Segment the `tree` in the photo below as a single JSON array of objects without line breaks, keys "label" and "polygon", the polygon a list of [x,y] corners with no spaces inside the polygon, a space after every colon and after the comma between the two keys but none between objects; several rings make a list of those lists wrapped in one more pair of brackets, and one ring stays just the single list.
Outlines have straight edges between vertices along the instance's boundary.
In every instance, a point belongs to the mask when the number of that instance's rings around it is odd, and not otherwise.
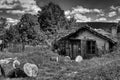
[{"label": "tree", "polygon": [[2,43],[0,45],[0,50],[3,51],[3,50],[7,45],[5,38],[5,34],[6,28],[5,28],[7,25],[7,19],[2,17],[0,19],[0,40],[2,40]]},{"label": "tree", "polygon": [[16,29],[16,25],[13,26],[11,25],[8,30],[7,28],[4,35],[4,41],[5,39],[6,43],[14,43],[14,44],[18,42],[19,36],[20,38],[18,30]]},{"label": "tree", "polygon": [[64,10],[61,9],[60,6],[51,2],[49,4],[42,7],[41,6],[41,11],[38,12],[38,21],[40,25],[40,29],[44,32],[44,34],[46,37],[45,42],[49,45],[51,46],[52,41],[54,41],[54,39],[58,36],[56,35],[60,32],[59,31],[65,30],[69,28],[68,21],[64,14]]},{"label": "tree", "polygon": [[9,24],[7,24],[7,19],[3,17],[1,17],[0,20],[0,31],[4,31],[2,30],[6,28],[5,27]]},{"label": "tree", "polygon": [[25,45],[28,44],[32,43],[36,40],[38,39],[38,35],[34,28],[36,24],[37,23],[33,21],[30,16],[33,16],[30,14],[24,14],[21,18],[19,23],[16,25],[16,29],[18,32],[19,36],[17,40],[17,42],[22,44],[23,46],[22,50],[24,51]]},{"label": "tree", "polygon": [[49,4],[42,7],[41,8],[42,11],[38,13],[38,21],[40,25],[40,27],[43,31],[47,31],[53,34],[58,30],[60,30],[62,27],[62,29],[66,29],[68,27],[67,24],[67,20],[64,14],[64,10],[61,9],[60,6],[51,2]]}]

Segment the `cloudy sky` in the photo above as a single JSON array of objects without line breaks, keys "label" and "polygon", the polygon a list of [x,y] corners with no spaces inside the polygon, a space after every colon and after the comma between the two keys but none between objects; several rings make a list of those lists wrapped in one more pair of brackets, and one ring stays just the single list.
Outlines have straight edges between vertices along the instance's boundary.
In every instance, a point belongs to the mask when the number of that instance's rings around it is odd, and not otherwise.
[{"label": "cloudy sky", "polygon": [[73,15],[78,22],[96,21],[105,22],[105,21],[112,22],[118,22],[116,21],[120,20],[120,0],[0,0],[0,16],[7,17],[8,19],[9,20],[14,22],[15,20],[19,19],[22,14],[27,13],[36,14],[40,9],[40,7],[45,5],[51,1],[57,4],[59,4],[62,9],[65,10],[65,14],[67,18],[73,17]]}]

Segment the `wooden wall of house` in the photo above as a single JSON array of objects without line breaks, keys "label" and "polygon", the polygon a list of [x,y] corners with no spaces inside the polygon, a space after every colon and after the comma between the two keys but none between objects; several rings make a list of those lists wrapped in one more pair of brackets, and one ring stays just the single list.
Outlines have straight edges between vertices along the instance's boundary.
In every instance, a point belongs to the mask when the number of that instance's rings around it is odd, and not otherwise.
[{"label": "wooden wall of house", "polygon": [[[85,31],[81,33],[78,33],[78,36],[74,37],[74,39],[79,39],[83,40],[86,39],[95,40],[96,42],[96,44],[99,50],[100,48],[102,50],[104,47],[106,51],[109,51],[109,42],[108,41],[97,36],[88,31]],[[71,38],[72,38],[72,37],[71,36]]]},{"label": "wooden wall of house", "polygon": [[[91,40],[86,40],[72,39],[68,39],[70,40],[65,40],[61,41],[60,46],[59,44],[60,49],[59,47],[60,51],[59,54],[65,56],[69,56],[72,58],[70,59],[74,59],[79,55],[80,55],[85,59],[92,58],[90,57],[97,56],[97,50],[96,41]],[[87,41],[91,42],[95,42],[95,44],[93,45],[89,44],[91,45],[87,44],[89,42]],[[94,51],[93,49],[94,46]],[[89,47],[90,45],[90,49]]]},{"label": "wooden wall of house", "polygon": [[117,37],[117,27],[112,27],[111,32],[113,37]]},{"label": "wooden wall of house", "polygon": [[[84,59],[84,57],[87,58],[89,57],[87,56],[94,56],[99,55],[98,52],[98,50],[102,50],[106,52],[107,51],[109,51],[109,42],[108,41],[97,36],[93,34],[88,31],[84,31],[81,33],[76,34],[74,37],[69,37],[69,39],[63,40],[61,42],[59,46],[60,46],[60,55],[69,56],[73,59],[76,59],[74,58],[78,55],[81,55]],[[88,50],[87,49],[87,44],[85,43],[89,40],[91,40],[95,41],[95,45],[93,45],[97,47],[96,48],[95,54],[89,54]]]},{"label": "wooden wall of house", "polygon": [[60,55],[69,56],[72,58],[70,59],[75,59],[77,55],[81,55],[81,40],[71,40],[67,39],[69,40],[64,40],[60,41],[59,48],[60,49],[59,53]]}]

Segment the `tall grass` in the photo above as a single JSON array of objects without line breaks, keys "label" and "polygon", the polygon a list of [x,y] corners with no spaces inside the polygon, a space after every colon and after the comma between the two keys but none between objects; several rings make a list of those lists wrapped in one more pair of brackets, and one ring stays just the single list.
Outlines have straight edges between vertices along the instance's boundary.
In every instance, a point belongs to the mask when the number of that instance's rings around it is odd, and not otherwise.
[{"label": "tall grass", "polygon": [[[118,77],[119,79],[120,70],[119,72],[120,66],[120,55],[118,54],[110,55],[112,54],[107,54],[101,57],[95,57],[89,60],[84,60],[80,63],[78,63],[74,61],[65,62],[63,56],[60,56],[55,53],[54,53],[47,47],[42,47],[36,46],[38,47],[27,47],[25,51],[23,52],[18,52],[14,53],[8,52],[0,52],[0,59],[5,58],[12,57],[12,58],[17,56],[20,61],[22,65],[21,68],[23,67],[24,63],[28,62],[33,63],[37,65],[39,69],[39,73],[37,77],[34,79],[33,78],[27,79],[29,78],[21,79],[10,79],[11,80],[44,80],[115,80],[112,78],[116,78],[114,79],[119,80]],[[50,57],[52,56],[58,56],[60,61],[58,62],[50,61]],[[74,72],[77,72],[75,75]],[[3,78],[2,80],[5,80]],[[9,80],[7,79],[5,79],[6,80]]]}]

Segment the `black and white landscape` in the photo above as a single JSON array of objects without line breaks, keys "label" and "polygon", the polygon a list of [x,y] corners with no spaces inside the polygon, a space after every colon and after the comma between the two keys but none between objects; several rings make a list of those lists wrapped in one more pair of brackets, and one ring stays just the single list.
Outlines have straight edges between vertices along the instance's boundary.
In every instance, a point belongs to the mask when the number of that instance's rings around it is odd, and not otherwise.
[{"label": "black and white landscape", "polygon": [[120,0],[0,0],[0,80],[120,80],[120,41]]}]

